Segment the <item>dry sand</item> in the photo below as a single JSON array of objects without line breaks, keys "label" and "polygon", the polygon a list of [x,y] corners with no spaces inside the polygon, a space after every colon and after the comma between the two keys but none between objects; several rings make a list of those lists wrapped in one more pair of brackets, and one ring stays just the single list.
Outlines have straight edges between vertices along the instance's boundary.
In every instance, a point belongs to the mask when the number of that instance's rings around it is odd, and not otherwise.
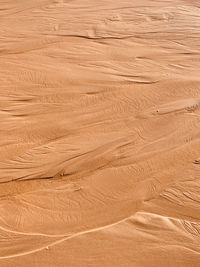
[{"label": "dry sand", "polygon": [[111,267],[152,267],[165,266],[172,267],[200,267],[200,2],[190,0],[65,0],[61,1],[45,0],[1,0],[0,5],[0,160],[0,267],[7,267]]}]

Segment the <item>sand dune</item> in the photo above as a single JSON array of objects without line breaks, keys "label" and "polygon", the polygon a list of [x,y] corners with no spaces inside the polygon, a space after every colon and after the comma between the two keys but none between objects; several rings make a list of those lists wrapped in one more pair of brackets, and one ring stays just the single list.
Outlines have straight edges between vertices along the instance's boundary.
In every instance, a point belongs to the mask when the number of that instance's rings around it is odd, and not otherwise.
[{"label": "sand dune", "polygon": [[156,1],[148,0],[105,0],[100,1],[82,0],[4,0],[0,6],[0,117],[1,121],[0,144],[0,267],[26,266],[31,267],[40,266],[59,267],[63,266],[96,267],[110,266],[117,267],[152,267],[156,266],[181,267],[198,267],[200,256],[200,130],[200,3],[195,0]]}]

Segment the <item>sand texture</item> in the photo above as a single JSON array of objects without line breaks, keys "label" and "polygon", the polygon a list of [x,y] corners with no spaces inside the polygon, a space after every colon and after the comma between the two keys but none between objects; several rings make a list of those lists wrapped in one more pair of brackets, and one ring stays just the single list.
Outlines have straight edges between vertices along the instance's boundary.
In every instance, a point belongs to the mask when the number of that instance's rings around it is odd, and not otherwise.
[{"label": "sand texture", "polygon": [[200,267],[200,2],[196,0],[30,0],[1,0],[0,5],[0,208],[0,267],[186,267]]}]

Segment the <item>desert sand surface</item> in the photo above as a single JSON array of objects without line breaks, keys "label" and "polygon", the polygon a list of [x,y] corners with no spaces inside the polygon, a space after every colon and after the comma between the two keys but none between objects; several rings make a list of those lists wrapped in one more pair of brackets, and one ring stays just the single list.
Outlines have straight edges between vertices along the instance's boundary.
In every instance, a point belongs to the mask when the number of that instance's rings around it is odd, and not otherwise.
[{"label": "desert sand surface", "polygon": [[1,0],[0,5],[0,216],[0,267],[157,267],[161,266],[176,267],[200,267],[200,2],[196,0],[89,0]]}]

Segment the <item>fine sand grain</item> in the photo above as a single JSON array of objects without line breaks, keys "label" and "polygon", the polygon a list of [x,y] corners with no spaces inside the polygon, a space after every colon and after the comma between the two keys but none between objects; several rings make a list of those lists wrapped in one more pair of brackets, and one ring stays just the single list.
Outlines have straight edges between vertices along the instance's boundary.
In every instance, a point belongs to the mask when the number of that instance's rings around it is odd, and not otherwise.
[{"label": "fine sand grain", "polygon": [[0,227],[0,267],[200,267],[200,2],[195,0],[8,0],[1,0],[0,5]]}]

